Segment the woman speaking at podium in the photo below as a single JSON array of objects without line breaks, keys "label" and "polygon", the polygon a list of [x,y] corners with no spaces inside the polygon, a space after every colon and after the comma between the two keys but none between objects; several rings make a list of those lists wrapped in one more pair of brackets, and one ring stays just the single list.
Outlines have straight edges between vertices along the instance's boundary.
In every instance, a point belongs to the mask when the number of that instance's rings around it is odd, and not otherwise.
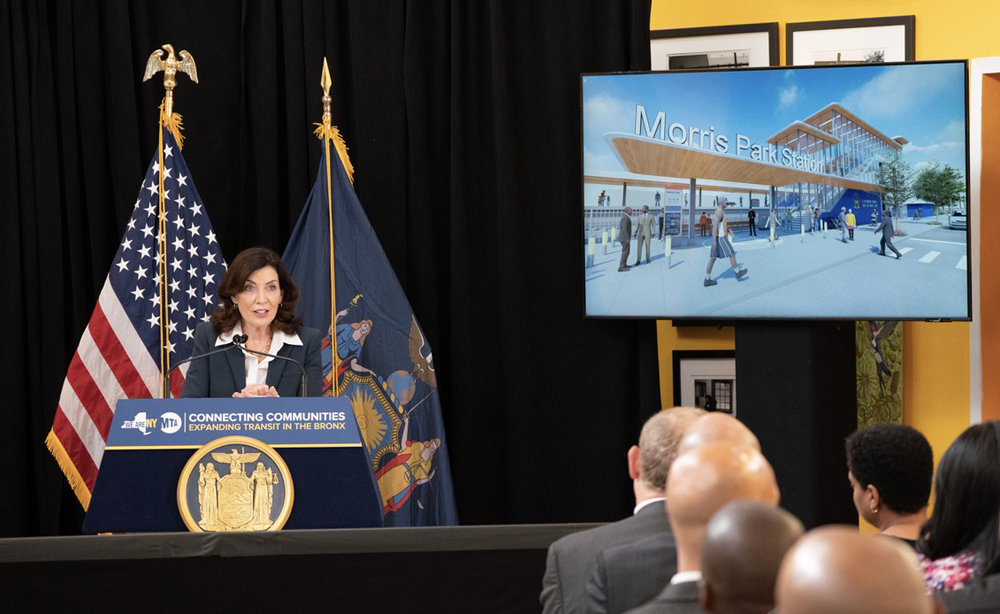
[{"label": "woman speaking at podium", "polygon": [[236,256],[217,287],[221,305],[211,314],[210,321],[197,325],[194,335],[193,359],[187,372],[182,397],[282,397],[299,395],[303,370],[307,374],[307,396],[320,396],[322,387],[321,361],[320,352],[322,337],[319,330],[303,326],[294,311],[300,292],[278,255],[269,248],[256,247],[245,250]]}]

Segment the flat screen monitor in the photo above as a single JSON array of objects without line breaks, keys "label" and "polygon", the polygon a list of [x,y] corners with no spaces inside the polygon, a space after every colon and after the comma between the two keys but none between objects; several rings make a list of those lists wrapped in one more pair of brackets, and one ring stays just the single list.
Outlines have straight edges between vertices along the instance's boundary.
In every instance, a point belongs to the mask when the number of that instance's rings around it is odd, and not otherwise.
[{"label": "flat screen monitor", "polygon": [[583,254],[586,316],[709,319],[970,320],[971,314],[968,226],[968,170],[967,63],[963,61],[602,74],[581,76]]}]

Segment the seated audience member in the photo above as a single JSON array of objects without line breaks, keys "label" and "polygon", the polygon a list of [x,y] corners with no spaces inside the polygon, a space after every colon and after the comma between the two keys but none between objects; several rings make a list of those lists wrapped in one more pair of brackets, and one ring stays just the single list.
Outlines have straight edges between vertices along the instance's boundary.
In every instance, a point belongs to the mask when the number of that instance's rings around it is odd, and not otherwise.
[{"label": "seated audience member", "polygon": [[[598,554],[587,586],[585,602],[587,612],[598,614],[609,612],[621,612],[642,604],[659,594],[676,570],[676,546],[671,531],[664,531],[637,542],[610,548]],[[724,441],[734,445],[743,445],[759,451],[759,445],[755,436],[740,422],[731,416],[715,413],[707,413],[698,418],[688,427],[680,444],[678,454],[708,443]]]},{"label": "seated audience member", "polygon": [[1000,614],[1000,556],[983,572],[983,578],[972,586],[964,589],[941,594],[940,598],[951,614]]},{"label": "seated audience member", "polygon": [[791,548],[781,566],[776,585],[776,614],[944,614],[944,610],[926,591],[912,551],[900,541],[859,534],[856,527],[828,526],[810,531]]},{"label": "seated audience member", "polygon": [[1000,443],[1000,421],[991,421],[969,427],[954,441],[941,458],[934,481],[935,497],[933,511],[921,534],[917,547],[922,556],[920,562],[928,589],[933,592],[947,592],[969,586],[981,576],[985,566],[1000,555]]},{"label": "seated audience member", "polygon": [[755,435],[741,422],[730,415],[719,413],[708,413],[695,421],[687,430],[680,444],[679,453],[683,453],[687,451],[709,443],[726,442],[737,446],[742,445],[760,451],[760,444]]},{"label": "seated audience member", "polygon": [[678,444],[690,424],[706,413],[699,408],[678,407],[659,412],[647,420],[640,434],[638,446],[633,446],[627,453],[628,472],[633,481],[636,505],[633,516],[607,525],[565,536],[550,545],[540,599],[544,613],[574,613],[583,611],[585,587],[598,553],[605,548],[624,544],[657,534],[670,534],[670,529],[664,504],[664,493],[667,473],[677,454]]},{"label": "seated audience member", "polygon": [[848,476],[853,492],[853,502],[860,515],[865,521],[879,529],[880,533],[901,539],[914,548],[921,529],[927,520],[927,508],[933,476],[933,453],[925,437],[918,431],[908,426],[891,424],[883,424],[856,431],[846,441]]},{"label": "seated audience member", "polygon": [[675,613],[684,614],[701,612],[699,600],[699,582],[701,578],[701,546],[709,522],[716,513],[728,503],[742,500],[755,501],[773,506],[778,504],[779,492],[771,466],[758,451],[721,442],[709,444],[679,455],[671,469],[667,482],[667,509],[677,548],[677,571],[658,595],[650,601],[630,611],[634,614]]},{"label": "seated audience member", "polygon": [[700,599],[703,612],[714,614],[765,614],[774,608],[774,588],[779,568],[786,553],[803,534],[804,528],[799,520],[783,509],[752,501],[737,501],[723,507],[708,524],[701,548],[701,572]]}]

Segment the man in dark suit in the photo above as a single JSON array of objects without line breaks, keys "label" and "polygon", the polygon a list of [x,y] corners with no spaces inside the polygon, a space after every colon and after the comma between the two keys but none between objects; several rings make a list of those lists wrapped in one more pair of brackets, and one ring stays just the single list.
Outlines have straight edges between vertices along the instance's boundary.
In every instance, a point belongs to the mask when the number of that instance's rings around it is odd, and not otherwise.
[{"label": "man in dark suit", "polygon": [[755,449],[726,442],[718,442],[704,445],[679,455],[672,466],[667,483],[667,510],[677,549],[677,572],[670,577],[666,586],[655,598],[628,612],[635,614],[700,614],[699,585],[701,578],[701,547],[708,523],[718,510],[730,502],[741,500],[755,501],[776,507],[779,499],[779,492],[772,468],[765,458]]},{"label": "man in dark suit", "polygon": [[[593,573],[587,587],[587,611],[597,613],[622,612],[646,602],[660,593],[677,569],[677,557],[676,544],[672,532],[666,531],[637,542],[609,548],[597,555]],[[707,413],[696,420],[686,429],[686,433],[678,446],[678,454],[712,443],[723,442],[760,451],[759,442],[750,430],[735,418],[721,413]]]},{"label": "man in dark suit", "polygon": [[894,234],[894,229],[891,214],[887,207],[883,212],[882,222],[877,226],[874,232],[876,235],[880,230],[882,233],[882,237],[880,240],[880,250],[879,255],[885,256],[885,247],[888,246],[896,255],[897,259],[901,258],[901,254],[894,246],[892,242],[892,238]]},{"label": "man in dark suit", "polygon": [[627,452],[628,472],[633,481],[636,506],[631,517],[593,529],[566,536],[550,545],[540,600],[546,614],[563,613],[567,614],[583,612],[585,584],[590,576],[596,555],[605,548],[624,544],[652,535],[669,533],[670,529],[664,504],[664,491],[667,473],[676,455],[677,447],[688,426],[705,413],[702,409],[681,407],[658,412],[646,422],[641,432],[638,446],[634,446]]},{"label": "man in dark suit", "polygon": [[630,207],[625,207],[623,214],[620,220],[618,236],[621,246],[621,256],[618,271],[626,271],[630,270],[627,260],[630,252],[630,247],[632,228],[632,224],[630,216],[632,211]]}]

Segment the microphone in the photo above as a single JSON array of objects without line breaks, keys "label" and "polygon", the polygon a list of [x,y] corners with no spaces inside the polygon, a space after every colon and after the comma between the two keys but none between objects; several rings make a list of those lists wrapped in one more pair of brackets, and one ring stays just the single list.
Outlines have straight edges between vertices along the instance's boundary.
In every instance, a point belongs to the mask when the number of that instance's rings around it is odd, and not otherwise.
[{"label": "microphone", "polygon": [[248,335],[239,335],[234,337],[233,341],[235,346],[246,352],[262,356],[266,356],[290,362],[296,365],[300,370],[302,374],[300,381],[300,397],[307,397],[307,375],[303,365],[298,361],[289,357],[285,357],[254,350],[250,350],[243,345],[248,339]]},{"label": "microphone", "polygon": [[[182,365],[189,362],[233,349],[235,347],[240,347],[240,343],[245,343],[248,339],[248,335],[235,335],[230,343],[226,344],[222,347],[214,350],[190,357],[177,363],[171,370],[177,369]],[[171,398],[170,381],[170,372],[168,371],[165,376],[164,400]]]}]

